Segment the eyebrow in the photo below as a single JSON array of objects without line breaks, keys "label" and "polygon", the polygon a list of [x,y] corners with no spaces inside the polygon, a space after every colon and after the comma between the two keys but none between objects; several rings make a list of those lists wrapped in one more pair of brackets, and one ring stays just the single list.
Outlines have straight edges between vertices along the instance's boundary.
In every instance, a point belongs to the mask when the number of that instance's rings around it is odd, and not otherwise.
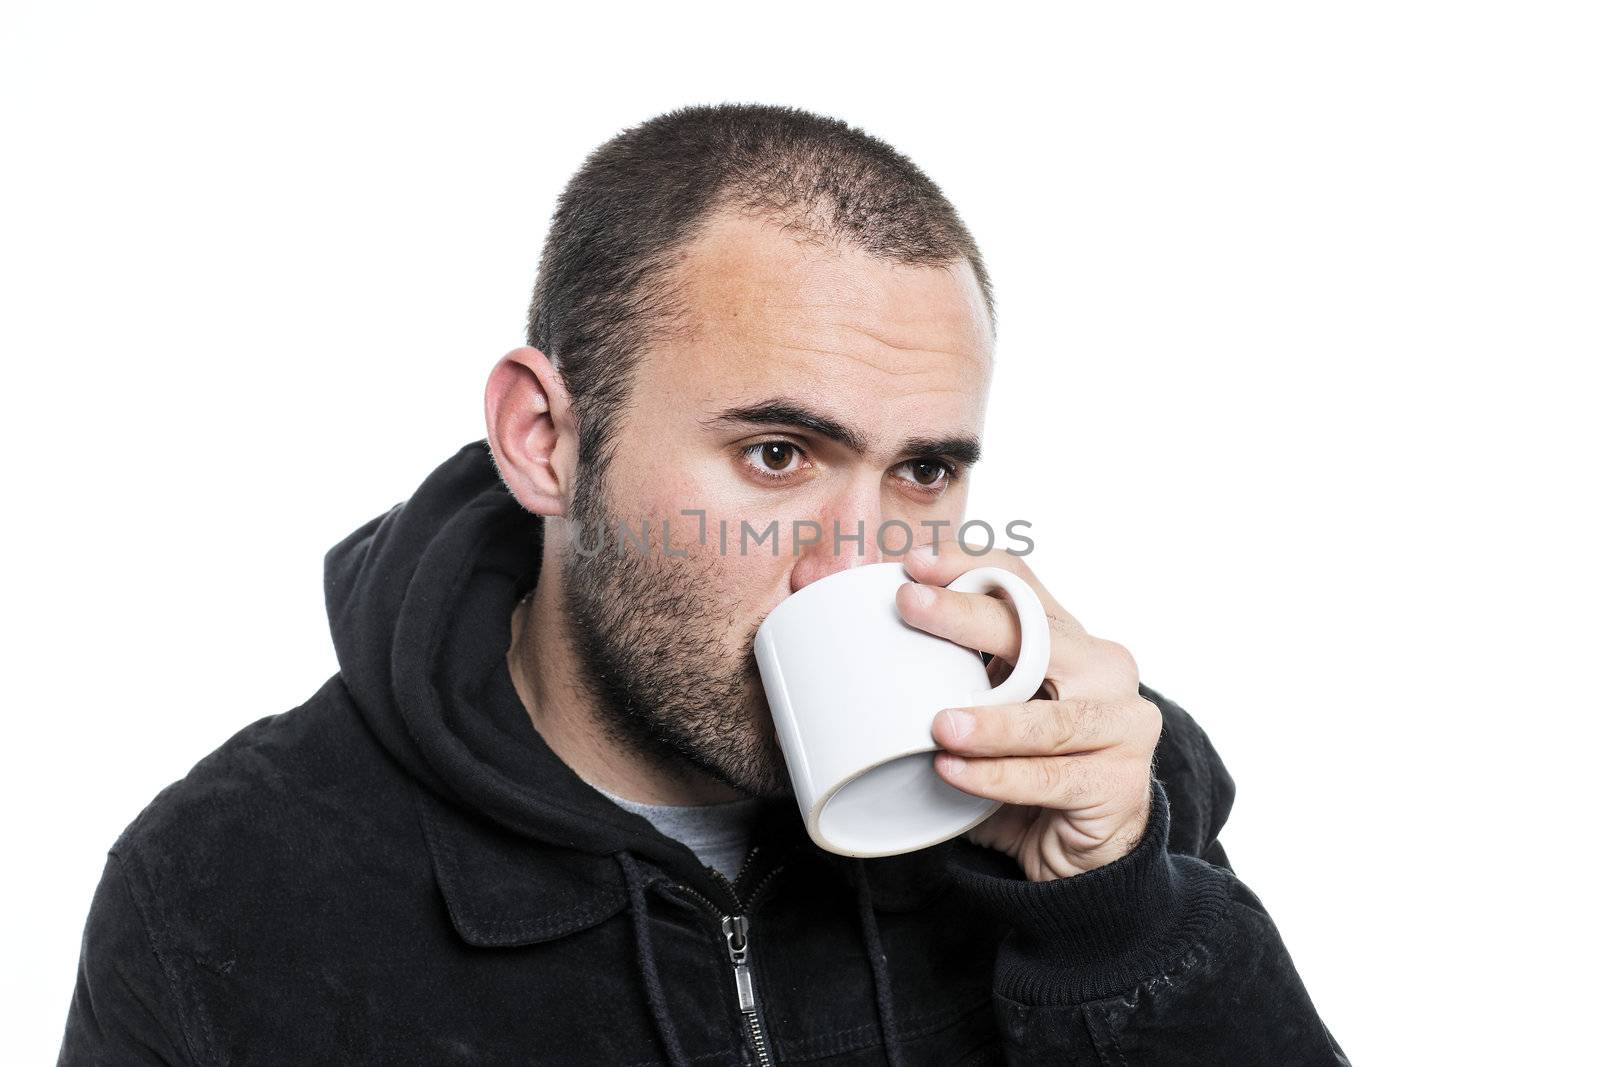
[{"label": "eyebrow", "polygon": [[[859,454],[864,454],[867,450],[864,436],[834,419],[789,399],[776,399],[728,409],[711,418],[708,423],[739,423],[786,426],[810,432],[834,441]],[[912,438],[903,443],[899,453],[918,456],[942,455],[965,465],[975,464],[980,457],[981,449],[977,439],[968,435],[954,435],[941,438]]]}]

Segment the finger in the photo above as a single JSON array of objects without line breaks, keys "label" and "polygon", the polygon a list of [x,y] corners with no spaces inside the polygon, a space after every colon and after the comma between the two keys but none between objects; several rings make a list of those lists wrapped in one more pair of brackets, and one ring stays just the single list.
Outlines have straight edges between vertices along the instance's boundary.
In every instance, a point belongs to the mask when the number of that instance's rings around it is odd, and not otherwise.
[{"label": "finger", "polygon": [[1014,805],[1062,810],[1074,810],[1102,799],[1113,772],[1105,753],[1069,756],[959,757],[948,753],[939,753],[933,762],[943,779],[963,792]]},{"label": "finger", "polygon": [[[920,583],[906,583],[897,590],[896,603],[903,620],[919,629],[994,656],[1008,664],[1016,663],[1021,644],[1021,624],[1013,606],[991,594],[959,592]],[[1119,685],[1131,659],[1122,646],[1058,626],[1058,620],[1047,616],[1050,627],[1050,656],[1045,678],[1055,687],[1067,683],[1077,690],[1087,686],[1112,692],[1133,688],[1137,684]],[[990,684],[998,684],[995,665],[990,663]]]},{"label": "finger", "polygon": [[1020,624],[1012,609],[996,598],[984,594],[955,592],[936,586],[913,582],[902,585],[897,592],[896,603],[903,619],[912,626],[969,648],[991,653],[1014,663],[1019,653],[1021,638]]},{"label": "finger", "polygon": [[986,566],[996,566],[1012,571],[1027,580],[1042,597],[1044,591],[1021,557],[1001,549],[993,549],[979,553],[970,552],[961,545],[947,540],[934,545],[919,546],[908,554],[903,562],[908,571],[916,580],[943,587],[968,570]]},{"label": "finger", "polygon": [[[1131,702],[1126,704],[1082,698],[1055,700],[1034,699],[1020,704],[949,708],[937,713],[931,728],[933,740],[949,752],[973,756],[1056,756],[1091,752],[1129,742],[1145,742],[1151,726],[1148,714]],[[1159,712],[1151,705],[1156,717],[1155,727],[1159,730]]]},{"label": "finger", "polygon": [[908,573],[918,582],[943,587],[970,570],[987,566],[1000,567],[1016,574],[1028,583],[1039,597],[1055,636],[1060,639],[1075,639],[1085,634],[1084,626],[1056,601],[1021,557],[1003,549],[994,549],[981,553],[968,552],[958,545],[943,542],[935,546],[919,546],[906,556],[903,563]]}]

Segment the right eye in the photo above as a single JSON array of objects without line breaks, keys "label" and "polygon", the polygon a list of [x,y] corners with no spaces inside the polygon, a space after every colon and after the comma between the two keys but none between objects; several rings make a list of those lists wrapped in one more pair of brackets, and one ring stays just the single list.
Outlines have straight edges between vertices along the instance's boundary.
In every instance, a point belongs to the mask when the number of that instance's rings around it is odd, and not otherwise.
[{"label": "right eye", "polygon": [[740,450],[746,465],[757,476],[774,480],[784,480],[804,468],[804,454],[798,445],[788,441],[774,440],[749,445]]}]

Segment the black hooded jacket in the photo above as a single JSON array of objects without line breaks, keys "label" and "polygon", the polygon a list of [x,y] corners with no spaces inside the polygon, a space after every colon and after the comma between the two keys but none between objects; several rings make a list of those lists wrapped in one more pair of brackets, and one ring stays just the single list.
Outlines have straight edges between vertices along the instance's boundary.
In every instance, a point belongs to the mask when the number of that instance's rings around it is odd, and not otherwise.
[{"label": "black hooded jacket", "polygon": [[325,592],[340,669],[302,706],[247,726],[156,797],[113,844],[88,917],[61,1064],[828,1064],[1342,1064],[1262,904],[1233,876],[1217,839],[1234,787],[1203,733],[1183,710],[1147,688],[1165,717],[1149,831],[1129,856],[1081,876],[1032,884],[1008,857],[959,838],[906,856],[856,861],[817,849],[791,800],[766,803],[746,865],[733,883],[583,781],[544,744],[514,692],[505,662],[512,608],[536,581],[542,525],[503,490],[482,441],[449,458],[408,501],[357,530],[327,554]]}]

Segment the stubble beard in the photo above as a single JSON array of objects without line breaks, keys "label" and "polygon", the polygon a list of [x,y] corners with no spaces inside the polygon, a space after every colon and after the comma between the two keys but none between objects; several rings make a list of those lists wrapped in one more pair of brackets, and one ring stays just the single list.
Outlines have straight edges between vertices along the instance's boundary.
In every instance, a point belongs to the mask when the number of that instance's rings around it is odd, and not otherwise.
[{"label": "stubble beard", "polygon": [[748,796],[771,797],[793,795],[789,775],[766,708],[753,655],[755,625],[739,635],[732,654],[724,640],[736,624],[731,611],[711,598],[718,587],[713,559],[667,556],[663,552],[619,543],[618,527],[604,498],[603,477],[586,472],[575,487],[569,516],[573,524],[563,555],[565,605],[578,658],[602,727],[611,741],[640,755],[665,774],[681,777],[684,763]]}]

